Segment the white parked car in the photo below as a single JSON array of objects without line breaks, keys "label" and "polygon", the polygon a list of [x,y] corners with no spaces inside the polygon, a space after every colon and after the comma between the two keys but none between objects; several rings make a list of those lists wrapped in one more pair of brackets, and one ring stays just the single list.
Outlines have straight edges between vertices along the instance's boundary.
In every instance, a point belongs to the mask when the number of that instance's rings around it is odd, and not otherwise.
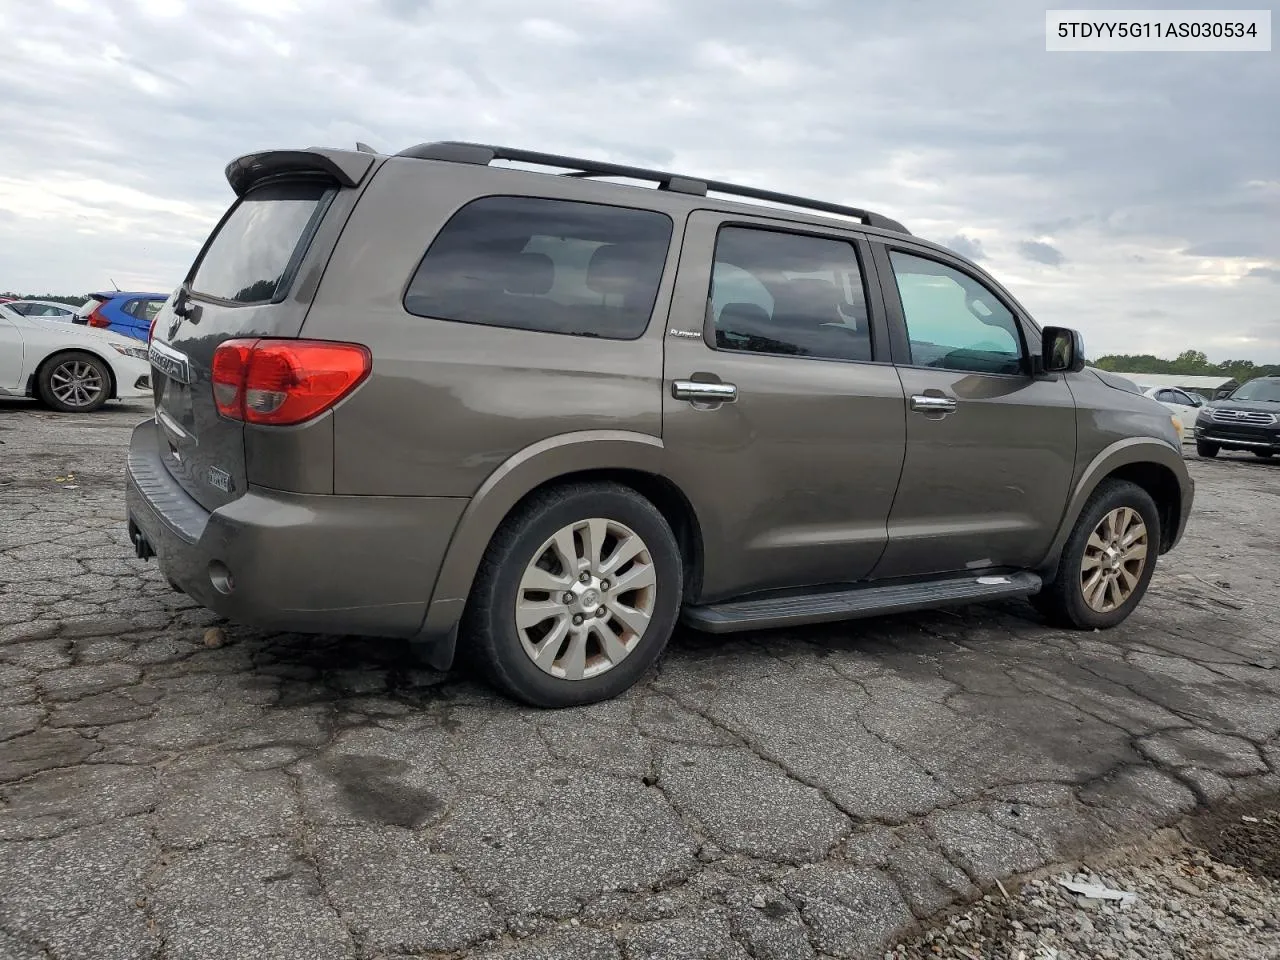
[{"label": "white parked car", "polygon": [[1147,387],[1143,386],[1144,395],[1155,399],[1176,415],[1182,427],[1182,431],[1187,439],[1193,438],[1196,419],[1202,407],[1208,402],[1199,395],[1181,389],[1168,387]]},{"label": "white parked car", "polygon": [[137,399],[151,396],[150,368],[147,358],[147,345],[131,338],[78,325],[24,316],[0,304],[0,395],[37,397],[53,409],[68,412],[86,412],[98,409],[110,399]]},{"label": "white parked car", "polygon": [[9,309],[23,316],[30,318],[36,318],[70,323],[77,314],[78,308],[65,303],[40,300],[14,300],[3,305]]}]

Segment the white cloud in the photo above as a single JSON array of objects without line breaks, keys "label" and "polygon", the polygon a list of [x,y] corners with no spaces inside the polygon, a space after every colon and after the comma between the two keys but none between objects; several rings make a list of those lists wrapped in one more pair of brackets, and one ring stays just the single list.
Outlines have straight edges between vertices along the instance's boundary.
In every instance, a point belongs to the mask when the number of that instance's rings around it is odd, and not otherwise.
[{"label": "white cloud", "polygon": [[[1280,63],[1271,55],[1124,56],[1044,53],[1042,11],[1012,0],[958,6],[937,1],[855,6],[844,0],[628,0],[350,0],[339,5],[322,0],[121,0],[115,3],[0,3],[0,34],[8,37],[0,83],[0,287],[75,292],[122,273],[166,291],[183,274],[205,231],[231,197],[221,170],[236,155],[272,146],[348,145],[359,139],[391,151],[427,139],[478,139],[668,168],[872,207],[932,239],[980,242],[983,261],[1042,321],[1083,329],[1093,352],[1253,351],[1255,360],[1280,360],[1275,272],[1280,266],[1280,132],[1270,123]],[[1058,266],[1026,259],[1028,249],[1052,260],[1037,242],[1061,253]]]}]

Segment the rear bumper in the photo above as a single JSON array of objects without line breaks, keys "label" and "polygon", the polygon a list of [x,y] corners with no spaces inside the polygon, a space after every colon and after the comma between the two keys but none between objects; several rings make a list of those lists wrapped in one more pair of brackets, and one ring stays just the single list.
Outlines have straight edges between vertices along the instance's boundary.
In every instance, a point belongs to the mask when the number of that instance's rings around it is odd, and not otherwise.
[{"label": "rear bumper", "polygon": [[360,497],[294,494],[251,486],[242,497],[212,512],[207,511],[172,478],[160,459],[156,425],[149,419],[134,429],[128,457],[126,496],[129,531],[141,555],[155,554],[163,575],[195,600],[228,619],[262,628],[306,632],[410,637],[420,629],[441,560],[467,500],[456,498]]}]

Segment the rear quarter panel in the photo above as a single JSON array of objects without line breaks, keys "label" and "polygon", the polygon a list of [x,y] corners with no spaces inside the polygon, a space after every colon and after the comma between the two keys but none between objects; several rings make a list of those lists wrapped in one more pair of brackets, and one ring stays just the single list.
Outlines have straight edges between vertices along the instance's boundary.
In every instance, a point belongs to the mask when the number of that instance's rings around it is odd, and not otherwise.
[{"label": "rear quarter panel", "polygon": [[[665,324],[652,322],[639,340],[627,341],[557,335],[424,318],[408,313],[401,304],[404,291],[433,238],[454,212],[480,196],[512,194],[599,201],[624,206],[615,187],[422,160],[391,159],[378,170],[345,228],[302,331],[305,337],[363,342],[374,354],[371,379],[333,411],[334,493],[359,495],[471,497],[492,472],[518,452],[557,435],[605,430],[661,436],[662,338]],[[678,241],[673,241],[654,313],[664,317],[670,298]],[[674,239],[682,235],[682,217],[672,212]],[[647,209],[659,209],[660,202],[635,205]]]}]

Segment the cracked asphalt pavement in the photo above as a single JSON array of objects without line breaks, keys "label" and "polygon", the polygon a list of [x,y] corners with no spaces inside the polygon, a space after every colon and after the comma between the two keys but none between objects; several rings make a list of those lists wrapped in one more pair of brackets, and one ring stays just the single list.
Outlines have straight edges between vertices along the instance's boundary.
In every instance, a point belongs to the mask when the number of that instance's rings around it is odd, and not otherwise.
[{"label": "cracked asphalt pavement", "polygon": [[1142,835],[1202,804],[1280,787],[1280,558],[1280,468],[1247,457],[1193,462],[1198,504],[1182,547],[1162,562],[1145,603],[1123,627],[1101,634],[1048,629],[1024,602],[722,639],[680,632],[654,675],[621,699],[584,709],[547,713],[516,706],[466,677],[422,669],[402,642],[271,634],[227,624],[222,646],[205,645],[215,618],[166,586],[153,565],[133,559],[124,530],[122,467],[129,429],[150,411],[143,405],[72,417],[16,402],[0,406],[0,958],[329,958],[497,956],[509,958],[850,958],[874,955],[912,923],[990,887],[996,880]]}]

